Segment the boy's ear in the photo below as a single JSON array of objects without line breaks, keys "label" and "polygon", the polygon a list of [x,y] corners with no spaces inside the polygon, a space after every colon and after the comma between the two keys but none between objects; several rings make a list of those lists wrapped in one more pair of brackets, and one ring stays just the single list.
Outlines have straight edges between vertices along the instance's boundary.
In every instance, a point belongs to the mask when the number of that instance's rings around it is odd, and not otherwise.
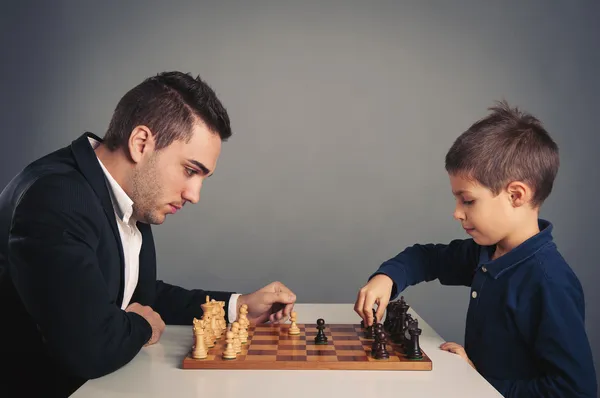
[{"label": "boy's ear", "polygon": [[533,191],[530,186],[520,181],[514,181],[509,183],[506,189],[509,196],[510,203],[514,207],[519,207],[524,205],[528,203],[532,200],[533,196]]}]

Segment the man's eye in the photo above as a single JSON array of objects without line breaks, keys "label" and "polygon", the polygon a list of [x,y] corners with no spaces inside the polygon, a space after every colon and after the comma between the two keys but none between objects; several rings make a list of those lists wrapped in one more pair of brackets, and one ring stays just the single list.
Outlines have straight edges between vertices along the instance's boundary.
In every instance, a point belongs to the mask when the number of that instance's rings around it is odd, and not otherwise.
[{"label": "man's eye", "polygon": [[197,172],[197,171],[193,169],[189,168],[186,167],[185,169],[187,174],[189,175],[187,176],[192,176],[198,173]]},{"label": "man's eye", "polygon": [[474,203],[474,200],[467,201],[465,200],[464,199],[463,204],[468,205],[470,205]]}]

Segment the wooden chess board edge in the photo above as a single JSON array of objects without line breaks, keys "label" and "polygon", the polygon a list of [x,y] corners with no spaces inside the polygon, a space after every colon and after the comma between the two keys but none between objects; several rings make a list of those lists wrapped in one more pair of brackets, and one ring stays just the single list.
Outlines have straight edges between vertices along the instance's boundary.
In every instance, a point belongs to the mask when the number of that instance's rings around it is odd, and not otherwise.
[{"label": "wooden chess board edge", "polygon": [[193,359],[188,353],[182,364],[182,369],[235,369],[268,370],[378,370],[401,371],[432,371],[432,362],[425,354],[422,360],[386,361],[388,360],[366,361],[277,361],[257,361],[243,360],[239,361],[233,360],[226,361],[200,360]]}]

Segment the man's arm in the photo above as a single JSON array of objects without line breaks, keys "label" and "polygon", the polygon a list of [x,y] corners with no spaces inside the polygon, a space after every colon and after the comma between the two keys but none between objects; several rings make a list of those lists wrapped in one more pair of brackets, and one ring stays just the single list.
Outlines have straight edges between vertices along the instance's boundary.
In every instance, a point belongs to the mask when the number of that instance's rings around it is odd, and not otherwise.
[{"label": "man's arm", "polygon": [[512,381],[507,380],[487,379],[491,384],[507,397],[570,397],[587,398],[597,397],[597,383],[591,350],[585,330],[584,297],[579,283],[572,278],[546,279],[538,290],[517,314],[516,321],[524,335],[533,337],[533,352],[543,369],[543,374],[536,379]]},{"label": "man's arm", "polygon": [[201,318],[203,314],[201,304],[206,303],[206,295],[211,300],[226,302],[224,307],[226,314],[224,319],[228,319],[229,312],[229,302],[232,292],[216,291],[211,291],[199,289],[188,290],[181,287],[172,285],[160,280],[156,281],[156,299],[153,307],[155,311],[159,313],[166,324],[191,325],[194,317]]},{"label": "man's arm", "polygon": [[437,279],[444,285],[459,285],[470,286],[474,271],[478,263],[480,247],[471,239],[452,241],[448,244],[417,244],[409,247],[394,257],[384,262],[369,279],[378,274],[384,274],[390,277],[394,283],[391,295],[392,300],[408,286],[415,285],[424,281],[428,282]]},{"label": "man's arm", "polygon": [[12,280],[27,310],[38,326],[50,353],[72,374],[87,379],[99,377],[115,371],[130,361],[150,338],[152,331],[148,322],[137,313],[121,311],[110,299],[95,251],[99,238],[98,221],[90,215],[99,213],[90,203],[93,199],[85,186],[74,179],[63,176],[49,176],[38,180],[23,197],[15,211],[9,236],[8,249]]}]

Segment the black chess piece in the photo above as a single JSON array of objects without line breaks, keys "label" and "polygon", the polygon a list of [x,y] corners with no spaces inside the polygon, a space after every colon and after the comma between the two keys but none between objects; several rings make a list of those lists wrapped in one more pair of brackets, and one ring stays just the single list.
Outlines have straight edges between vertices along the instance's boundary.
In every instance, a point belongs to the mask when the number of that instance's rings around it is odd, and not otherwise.
[{"label": "black chess piece", "polygon": [[405,330],[405,339],[403,345],[404,352],[407,356],[408,355],[412,352],[413,348],[413,339],[411,333],[411,331],[417,329],[418,327],[418,320],[414,319],[413,320],[411,316],[408,321],[408,324]]},{"label": "black chess piece", "polygon": [[371,347],[371,353],[373,357],[375,353],[377,351],[379,346],[381,342],[379,338],[378,337],[383,331],[383,327],[381,323],[376,323],[378,324],[374,324],[373,331],[374,340]]},{"label": "black chess piece", "polygon": [[318,331],[316,336],[314,340],[316,345],[317,344],[327,344],[327,337],[324,332],[325,327],[325,323],[324,319],[319,318],[317,321],[317,327],[316,327]]},{"label": "black chess piece", "polygon": [[407,359],[416,360],[422,359],[423,355],[419,343],[419,337],[422,331],[419,327],[413,327],[409,331],[411,338],[411,345],[410,350],[406,353]]},{"label": "black chess piece", "polygon": [[399,301],[392,301],[387,304],[386,310],[386,316],[385,320],[383,324],[384,326],[384,330],[391,332],[395,325],[397,318],[399,306],[398,307]]},{"label": "black chess piece", "polygon": [[368,339],[373,339],[374,337],[373,326],[378,323],[377,322],[376,311],[375,309],[372,309],[373,317],[373,321],[372,325],[367,327],[365,331],[365,337]]},{"label": "black chess piece", "polygon": [[384,332],[381,332],[376,335],[377,346],[376,349],[374,353],[374,358],[379,360],[383,359],[387,359],[389,358],[389,354],[386,347],[386,337]]}]

